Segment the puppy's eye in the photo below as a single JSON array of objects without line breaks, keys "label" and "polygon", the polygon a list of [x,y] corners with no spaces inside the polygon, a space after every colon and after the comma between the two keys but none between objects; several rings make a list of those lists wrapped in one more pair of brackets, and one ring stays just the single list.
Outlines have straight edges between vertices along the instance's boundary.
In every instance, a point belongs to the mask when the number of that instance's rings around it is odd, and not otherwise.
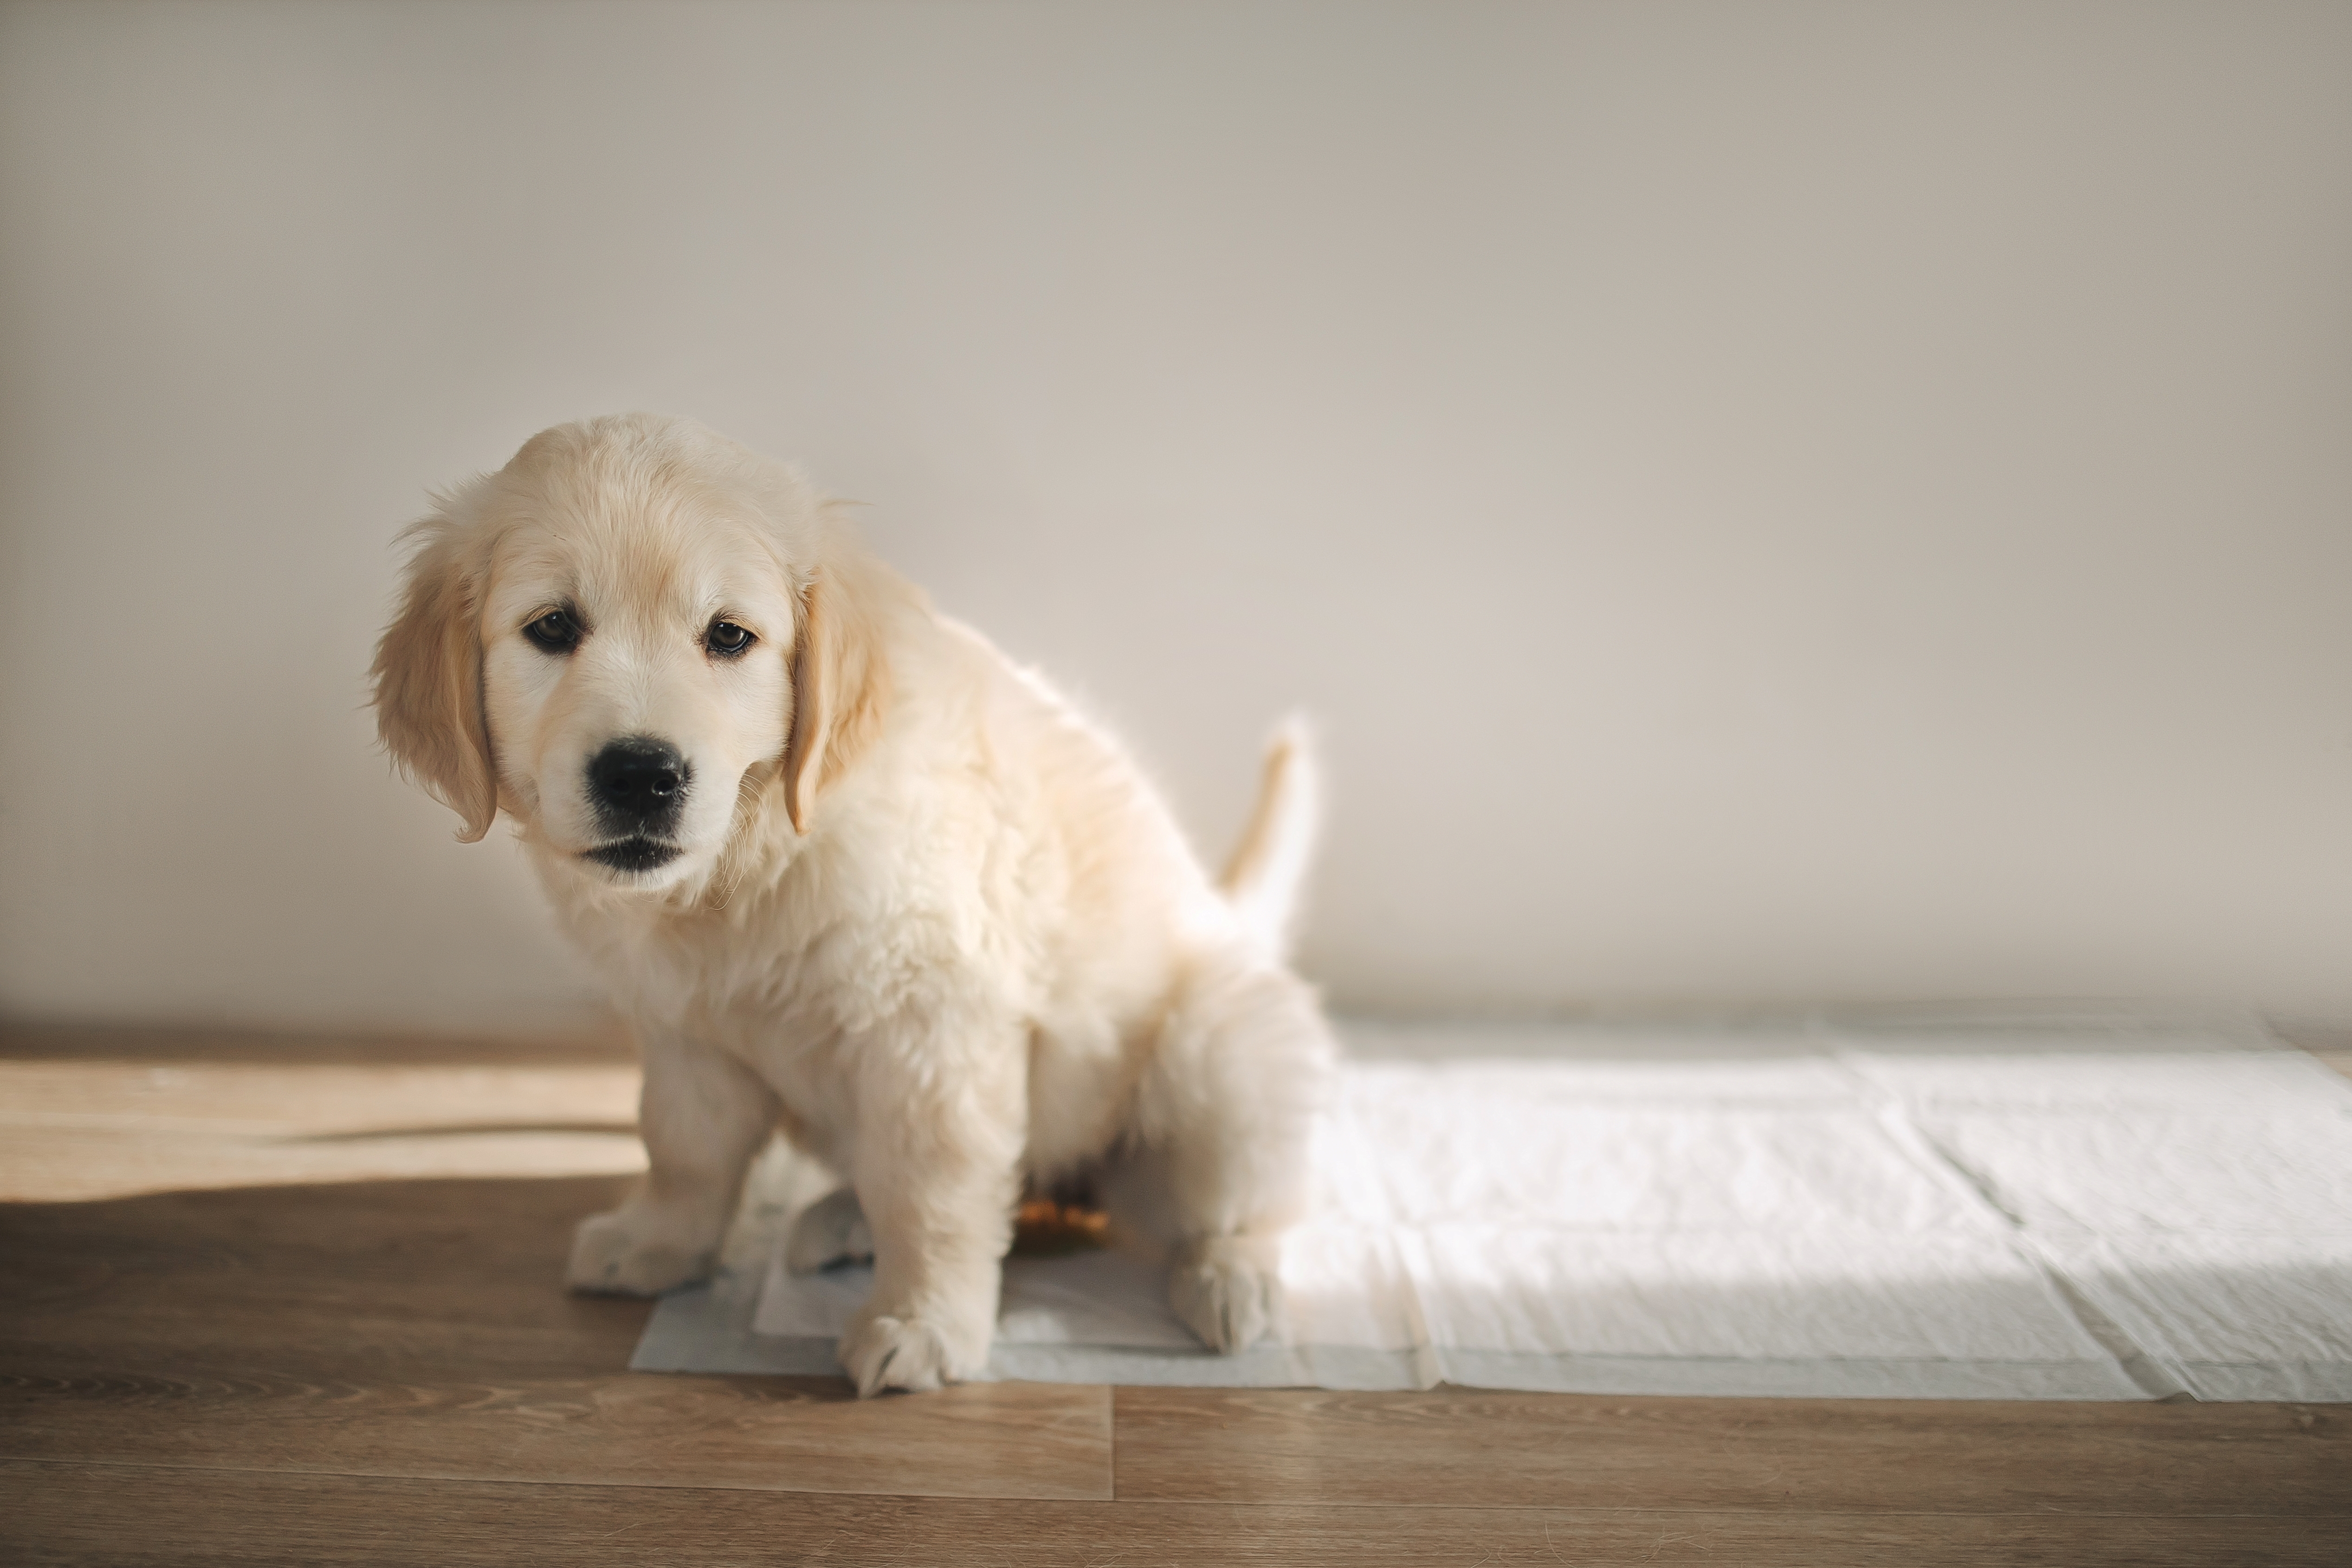
[{"label": "puppy's eye", "polygon": [[740,656],[758,639],[747,629],[728,621],[713,621],[706,632],[705,645],[709,653],[723,657]]},{"label": "puppy's eye", "polygon": [[584,632],[571,612],[558,609],[546,613],[523,627],[524,635],[542,651],[556,654],[567,653],[576,647]]}]

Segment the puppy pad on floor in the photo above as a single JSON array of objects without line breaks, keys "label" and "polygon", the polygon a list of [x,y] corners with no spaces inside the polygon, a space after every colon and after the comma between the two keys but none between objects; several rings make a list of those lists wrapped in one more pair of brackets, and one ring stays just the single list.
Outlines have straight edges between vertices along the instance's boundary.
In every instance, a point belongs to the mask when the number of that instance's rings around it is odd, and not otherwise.
[{"label": "puppy pad on floor", "polygon": [[[1285,1243],[1286,1337],[1232,1358],[1207,1354],[1167,1311],[1160,1271],[1117,1250],[1009,1260],[990,1377],[1097,1383],[1397,1389],[1437,1385],[1586,1393],[2099,1399],[2352,1400],[2352,1084],[2253,1028],[2124,1018],[2008,1021],[1980,1018],[1759,1030],[1348,1027],[1350,1060],[1318,1141],[1320,1210]],[[780,1155],[760,1167],[719,1278],[661,1301],[631,1363],[638,1370],[834,1374],[834,1343],[871,1283],[863,1267],[791,1276],[774,1245],[792,1215],[817,1195],[810,1173]]]}]

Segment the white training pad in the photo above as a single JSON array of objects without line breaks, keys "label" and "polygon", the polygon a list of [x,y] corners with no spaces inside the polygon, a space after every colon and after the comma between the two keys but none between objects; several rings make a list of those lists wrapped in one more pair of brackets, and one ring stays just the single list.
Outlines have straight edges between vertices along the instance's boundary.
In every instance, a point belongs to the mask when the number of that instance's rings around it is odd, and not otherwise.
[{"label": "white training pad", "polygon": [[[1285,1242],[1285,1339],[1231,1358],[1206,1354],[1166,1309],[1159,1270],[1118,1251],[1009,1261],[990,1375],[1055,1381],[1404,1389],[1437,1384],[1580,1392],[1941,1397],[2352,1399],[2352,1085],[2253,1029],[2117,1018],[1727,1030],[1349,1028],[1351,1061],[1318,1139],[1319,1212]],[[654,1371],[833,1373],[835,1342],[871,1284],[863,1267],[796,1277],[782,1270],[774,1240],[824,1179],[781,1154],[762,1163],[719,1279],[662,1301],[632,1364]]]}]

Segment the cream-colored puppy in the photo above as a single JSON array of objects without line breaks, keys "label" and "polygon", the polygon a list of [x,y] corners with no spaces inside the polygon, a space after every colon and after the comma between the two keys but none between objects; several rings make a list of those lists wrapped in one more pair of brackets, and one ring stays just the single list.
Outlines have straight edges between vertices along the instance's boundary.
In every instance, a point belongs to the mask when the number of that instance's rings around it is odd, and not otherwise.
[{"label": "cream-colored puppy", "polygon": [[1125,1228],[1167,1247],[1171,1306],[1209,1346],[1237,1352],[1275,1324],[1279,1235],[1305,1206],[1308,1127],[1334,1054],[1312,993],[1284,966],[1284,932],[1314,827],[1309,761],[1295,733],[1276,742],[1255,817],[1221,885],[1206,877],[1163,805],[1122,752],[1046,687],[871,559],[798,474],[685,421],[630,414],[545,431],[498,474],[459,487],[422,525],[401,612],[381,642],[373,674],[382,737],[401,766],[462,816],[469,841],[508,812],[563,925],[593,959],[641,1037],[648,1176],[625,1206],[580,1226],[569,1274],[578,1290],[654,1293],[707,1272],[752,1155],[777,1129],[846,1184],[803,1219],[789,1253],[803,1268],[871,1246],[876,1287],[839,1349],[860,1391],[929,1388],[976,1372],[987,1359],[1013,1210],[1024,1186],[1095,1176]]}]

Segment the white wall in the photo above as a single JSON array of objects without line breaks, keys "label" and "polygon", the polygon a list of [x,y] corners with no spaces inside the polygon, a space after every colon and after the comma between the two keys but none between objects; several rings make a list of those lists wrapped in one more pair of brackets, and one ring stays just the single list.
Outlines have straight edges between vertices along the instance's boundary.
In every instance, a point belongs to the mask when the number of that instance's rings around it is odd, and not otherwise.
[{"label": "white wall", "polygon": [[0,1007],[17,1012],[328,1023],[505,1023],[561,1013],[590,982],[556,947],[509,844],[456,845],[451,817],[390,778],[360,704],[396,560],[388,541],[431,486],[496,465],[545,423],[632,406],[693,413],[869,502],[872,538],[944,603],[1086,694],[1131,737],[1213,848],[1239,820],[1264,724],[1295,703],[1326,719],[1337,809],[1306,962],[1344,1004],[1423,1008],[1898,997],[2204,996],[2352,1017],[2352,8],[2338,5],[9,5],[0,25]]}]

